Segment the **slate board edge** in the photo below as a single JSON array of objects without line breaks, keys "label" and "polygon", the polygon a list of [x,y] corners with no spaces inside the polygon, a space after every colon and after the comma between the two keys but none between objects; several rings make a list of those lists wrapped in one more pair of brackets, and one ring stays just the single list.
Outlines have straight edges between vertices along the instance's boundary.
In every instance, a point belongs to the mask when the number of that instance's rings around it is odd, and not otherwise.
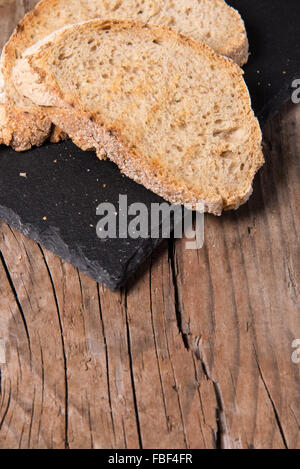
[{"label": "slate board edge", "polygon": [[62,259],[70,263],[75,267],[79,269],[85,274],[91,277],[97,282],[103,284],[113,291],[121,288],[136,271],[139,266],[150,256],[153,251],[164,239],[153,239],[147,246],[139,247],[134,254],[125,265],[121,275],[117,278],[106,270],[96,261],[90,261],[82,254],[80,250],[76,251],[72,250],[67,246],[59,235],[59,230],[52,227],[45,227],[44,231],[37,230],[32,224],[22,222],[21,218],[12,210],[0,205],[0,220],[4,222],[25,236],[31,239],[50,251]]},{"label": "slate board edge", "polygon": [[286,88],[282,89],[280,93],[279,93],[269,101],[257,115],[259,121],[262,128],[273,118],[278,114],[279,114],[284,104],[288,103],[292,99],[292,94],[295,90],[292,86],[293,81],[300,78],[300,65],[299,68],[299,73],[292,79],[290,84],[288,84]]}]

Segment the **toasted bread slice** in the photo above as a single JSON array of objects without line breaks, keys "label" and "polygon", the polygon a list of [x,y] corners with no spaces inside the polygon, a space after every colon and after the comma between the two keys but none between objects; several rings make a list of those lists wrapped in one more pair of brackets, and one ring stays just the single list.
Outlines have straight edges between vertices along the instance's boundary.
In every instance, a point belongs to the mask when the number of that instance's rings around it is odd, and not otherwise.
[{"label": "toasted bread slice", "polygon": [[21,57],[24,50],[54,31],[68,24],[76,23],[95,18],[130,18],[146,23],[161,24],[171,27],[190,36],[198,41],[204,41],[219,53],[228,56],[242,66],[248,59],[248,42],[244,24],[238,12],[221,0],[92,0],[43,0],[20,22],[11,38],[4,48],[2,58],[3,90],[5,94],[2,98],[3,103],[0,113],[0,143],[10,144],[17,150],[27,150],[33,145],[40,145],[51,133],[51,124],[41,109],[34,109],[29,101],[21,98],[11,82],[11,71],[15,64],[17,59]]},{"label": "toasted bread slice", "polygon": [[60,127],[83,149],[95,149],[100,159],[106,156],[116,163],[125,174],[171,202],[183,204],[195,208],[197,203],[203,203],[205,211],[220,215],[223,209],[237,208],[249,198],[255,173],[263,163],[260,128],[252,110],[248,91],[242,76],[242,70],[230,60],[215,53],[207,46],[167,28],[126,21],[110,20],[95,20],[63,28],[29,49],[17,63],[12,73],[15,85],[25,96],[44,109],[54,123]]}]

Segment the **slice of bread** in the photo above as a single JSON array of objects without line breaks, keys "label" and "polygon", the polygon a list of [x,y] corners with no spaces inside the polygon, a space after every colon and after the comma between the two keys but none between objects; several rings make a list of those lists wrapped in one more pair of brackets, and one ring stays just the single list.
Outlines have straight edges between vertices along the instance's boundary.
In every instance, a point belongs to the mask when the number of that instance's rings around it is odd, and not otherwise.
[{"label": "slice of bread", "polygon": [[52,32],[68,24],[76,23],[95,18],[129,18],[146,23],[166,25],[188,35],[198,41],[204,41],[218,52],[231,58],[241,66],[248,60],[248,42],[244,24],[238,12],[229,6],[222,0],[43,0],[20,22],[11,38],[4,48],[2,56],[2,88],[4,103],[0,112],[0,143],[10,144],[17,150],[26,150],[32,146],[41,144],[51,134],[51,124],[43,113],[41,109],[34,109],[29,101],[20,97],[11,80],[11,70],[26,48],[34,44]]},{"label": "slice of bread", "polygon": [[220,215],[223,209],[237,208],[248,199],[252,191],[252,182],[255,174],[263,163],[260,128],[252,110],[248,91],[242,76],[242,70],[230,60],[215,53],[207,46],[167,28],[147,25],[130,21],[106,20],[95,20],[63,28],[29,49],[17,63],[12,74],[17,89],[36,104],[43,107],[53,122],[60,127],[83,149],[95,149],[100,158],[107,157],[114,161],[125,174],[171,202],[183,204],[195,208],[197,203],[203,203],[205,211]]}]

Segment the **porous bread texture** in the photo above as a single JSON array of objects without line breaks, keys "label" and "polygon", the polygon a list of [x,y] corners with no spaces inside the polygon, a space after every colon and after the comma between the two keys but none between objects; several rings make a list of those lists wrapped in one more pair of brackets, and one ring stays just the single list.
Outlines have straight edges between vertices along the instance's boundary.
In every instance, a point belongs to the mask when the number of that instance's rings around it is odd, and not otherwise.
[{"label": "porous bread texture", "polygon": [[65,28],[28,50],[13,70],[13,76],[16,87],[28,98],[44,108],[54,123],[59,126],[83,149],[95,149],[100,158],[107,156],[127,175],[170,202],[183,204],[195,208],[197,203],[203,203],[205,211],[220,215],[223,209],[238,208],[251,194],[254,175],[263,163],[260,128],[251,108],[250,97],[242,75],[242,70],[230,60],[216,54],[205,44],[196,42],[167,28],[147,25],[130,21],[116,21],[95,20]]},{"label": "porous bread texture", "polygon": [[[248,41],[244,24],[238,12],[229,6],[222,0],[42,0],[33,11],[27,14],[19,24],[3,51],[2,62],[3,83],[2,88],[2,102],[16,105],[16,116],[12,115],[13,108],[0,104],[1,109],[0,132],[0,143],[12,144],[16,150],[29,149],[31,144],[41,144],[43,139],[41,131],[46,123],[44,114],[42,110],[34,109],[30,101],[21,97],[13,85],[11,78],[11,71],[17,61],[22,55],[25,49],[31,46],[52,32],[59,29],[68,24],[73,24],[98,17],[107,18],[130,18],[146,23],[166,25],[186,34],[198,41],[204,41],[218,52],[231,58],[241,66],[248,60]],[[48,121],[44,134],[44,139],[48,138],[50,123]],[[30,113],[26,134],[23,140],[23,127],[26,126],[27,117]],[[22,124],[18,130],[17,119],[22,120]],[[12,117],[12,125],[9,124]]]}]

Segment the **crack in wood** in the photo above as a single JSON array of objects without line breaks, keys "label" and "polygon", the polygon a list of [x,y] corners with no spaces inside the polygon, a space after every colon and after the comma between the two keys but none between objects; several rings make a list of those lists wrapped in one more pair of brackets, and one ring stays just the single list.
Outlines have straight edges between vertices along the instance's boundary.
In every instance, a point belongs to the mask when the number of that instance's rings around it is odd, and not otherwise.
[{"label": "crack in wood", "polygon": [[110,369],[108,351],[107,340],[106,336],[105,327],[102,311],[101,300],[99,284],[97,284],[98,301],[99,307],[99,312],[101,324],[104,343],[105,350],[106,372],[107,389],[111,420],[112,424],[113,434],[116,442],[116,436],[114,418],[113,413],[112,402],[110,384]]},{"label": "crack in wood", "polygon": [[25,429],[26,424],[24,423],[22,427],[21,433],[20,434],[19,445],[19,449],[23,448],[22,447],[22,442]]},{"label": "crack in wood", "polygon": [[174,391],[176,392],[179,409],[181,422],[182,424],[183,434],[185,446],[187,448],[189,447],[188,443],[187,436],[184,419],[183,415],[183,411],[179,393],[178,384],[176,378],[176,376],[172,359],[172,356],[170,352],[169,344],[167,335],[166,330],[164,332],[166,340],[167,350],[170,363],[172,371],[172,375],[175,383],[173,387]]},{"label": "crack in wood", "polygon": [[[205,414],[204,407],[201,395],[200,388],[200,383],[198,379],[196,366],[195,359],[196,358],[194,353],[192,353],[193,364],[194,368],[195,381],[197,382],[197,389],[200,405],[203,418],[204,424],[205,425],[209,427],[211,431],[213,439],[214,439],[215,430],[209,425],[207,424]],[[202,426],[200,419],[199,420],[199,424],[201,431],[203,440],[205,445],[205,450],[206,448],[206,443],[203,431]]]},{"label": "crack in wood", "polygon": [[128,448],[127,443],[126,433],[125,429],[124,420],[122,416],[122,424],[123,436],[125,445],[125,449],[127,449]]},{"label": "crack in wood", "polygon": [[34,387],[33,397],[32,402],[31,412],[30,419],[29,429],[28,440],[28,448],[30,448],[31,438],[32,433],[32,429],[34,418],[35,403],[36,393],[36,387]]},{"label": "crack in wood", "polygon": [[30,362],[30,366],[32,363],[32,358],[31,343],[28,325],[27,324],[25,315],[15,287],[7,265],[3,254],[1,250],[0,251],[0,259],[2,263],[5,272],[16,303],[19,312],[21,316],[22,321],[24,328],[28,346]]},{"label": "crack in wood", "polygon": [[65,449],[70,449],[68,438],[68,434],[69,420],[68,416],[69,412],[68,393],[68,375],[67,360],[65,344],[61,314],[57,297],[54,283],[51,272],[44,253],[42,247],[38,244],[39,249],[40,249],[45,266],[50,280],[51,286],[56,307],[59,326],[62,348],[64,366],[65,392]]},{"label": "crack in wood", "polygon": [[89,427],[91,443],[91,449],[95,449],[94,448],[93,434],[91,418],[90,407],[88,399],[88,396],[86,396],[87,403],[88,417]]},{"label": "crack in wood", "polygon": [[152,296],[152,257],[150,258],[149,273],[149,285],[150,305],[150,309],[151,321],[153,337],[155,352],[158,368],[159,377],[162,394],[163,403],[167,429],[170,433],[170,425],[169,418],[167,410],[165,394],[164,392],[162,378],[161,369],[158,355],[157,342],[155,332],[154,321],[153,317]]},{"label": "crack in wood", "polygon": [[[12,393],[11,380],[9,380],[9,391],[7,403],[5,408],[4,411],[3,415],[0,421],[0,429],[1,431],[4,422],[8,413],[9,408],[10,408]],[[3,403],[4,401],[5,395],[4,397],[3,395]]]},{"label": "crack in wood", "polygon": [[297,279],[294,273],[293,269],[291,265],[287,264],[288,284],[289,289],[290,287],[291,292],[291,296],[293,301],[297,306],[299,305],[298,296],[299,296],[298,293],[299,289],[298,288]]},{"label": "crack in wood", "polygon": [[169,241],[168,248],[169,260],[172,276],[173,285],[174,291],[174,300],[176,316],[178,329],[183,341],[184,345],[187,350],[189,349],[189,342],[188,333],[183,330],[182,323],[183,322],[182,313],[179,296],[179,289],[177,279],[177,273],[175,265],[175,241],[173,237]]},{"label": "crack in wood", "polygon": [[221,396],[221,392],[219,386],[215,381],[211,380],[213,384],[214,389],[217,402],[216,415],[217,432],[215,434],[215,448],[218,449],[226,449],[224,442],[226,436],[228,432],[226,428],[226,423],[224,409]]},{"label": "crack in wood", "polygon": [[270,402],[274,413],[275,420],[285,448],[289,450],[286,438],[284,432],[276,406],[274,400],[273,400],[269,389],[263,375],[261,367],[259,363],[257,353],[255,347],[254,348],[254,353],[257,366],[259,373],[261,379]]},{"label": "crack in wood", "polygon": [[129,322],[127,306],[127,288],[121,290],[124,295],[124,304],[126,323],[127,340],[128,352],[129,363],[131,382],[133,396],[133,400],[136,420],[137,429],[139,444],[139,448],[143,450],[143,444],[142,437],[140,420],[139,416],[138,405],[134,375],[133,364],[133,359],[131,349],[130,327]]},{"label": "crack in wood", "polygon": [[217,430],[212,429],[215,449],[225,449],[224,438],[228,431],[227,430],[226,420],[224,410],[219,384],[212,378],[207,364],[205,361],[204,355],[201,349],[201,337],[199,336],[193,341],[192,352],[195,357],[201,364],[202,370],[206,379],[212,383],[216,399],[217,406],[215,410],[215,417]]}]

